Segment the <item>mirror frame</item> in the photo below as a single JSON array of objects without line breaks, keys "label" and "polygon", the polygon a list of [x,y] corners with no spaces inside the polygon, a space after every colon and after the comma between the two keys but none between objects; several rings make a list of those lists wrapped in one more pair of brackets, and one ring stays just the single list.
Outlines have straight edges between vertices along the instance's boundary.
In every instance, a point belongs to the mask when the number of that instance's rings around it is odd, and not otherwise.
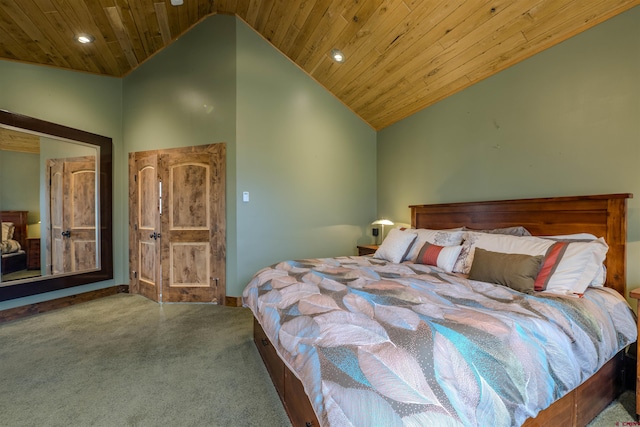
[{"label": "mirror frame", "polygon": [[0,301],[4,301],[112,279],[113,279],[113,268],[112,185],[113,174],[112,169],[112,139],[110,138],[15,113],[0,109],[0,125],[5,125],[24,130],[80,142],[99,147],[99,166],[100,176],[98,180],[99,204],[100,254],[100,268],[93,270],[74,274],[54,276],[41,276],[32,280],[21,280],[14,284],[10,282],[0,285]]}]

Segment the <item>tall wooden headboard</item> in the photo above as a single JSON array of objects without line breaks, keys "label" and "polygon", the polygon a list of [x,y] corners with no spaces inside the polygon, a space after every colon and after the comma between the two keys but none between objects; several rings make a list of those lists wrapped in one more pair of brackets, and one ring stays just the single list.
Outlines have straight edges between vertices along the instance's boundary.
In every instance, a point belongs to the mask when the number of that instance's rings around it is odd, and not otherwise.
[{"label": "tall wooden headboard", "polygon": [[522,225],[536,236],[582,233],[589,233],[605,239],[609,247],[605,264],[607,268],[607,278],[606,285],[616,290],[624,296],[626,292],[626,246],[627,224],[627,199],[634,197],[629,193],[568,197],[539,198],[512,200],[454,203],[410,206],[412,227],[417,228],[444,229],[464,226],[474,229],[489,229]]},{"label": "tall wooden headboard", "polygon": [[13,236],[13,240],[15,240],[19,242],[23,249],[26,249],[27,237],[27,217],[28,211],[0,211],[0,218],[1,222],[10,222],[14,223],[15,228]]}]

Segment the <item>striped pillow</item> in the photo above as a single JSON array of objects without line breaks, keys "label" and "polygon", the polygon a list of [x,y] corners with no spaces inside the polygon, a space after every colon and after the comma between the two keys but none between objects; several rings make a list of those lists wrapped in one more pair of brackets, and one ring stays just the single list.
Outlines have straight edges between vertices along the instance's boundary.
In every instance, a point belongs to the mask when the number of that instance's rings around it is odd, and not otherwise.
[{"label": "striped pillow", "polygon": [[555,242],[547,251],[534,285],[535,291],[546,291],[567,294],[582,294],[594,279],[599,275],[608,250],[608,246],[602,237],[589,242],[563,241]]},{"label": "striped pillow", "polygon": [[448,272],[452,272],[453,267],[459,255],[462,248],[462,245],[454,246],[440,246],[426,242],[422,247],[417,256],[416,263],[436,266]]}]

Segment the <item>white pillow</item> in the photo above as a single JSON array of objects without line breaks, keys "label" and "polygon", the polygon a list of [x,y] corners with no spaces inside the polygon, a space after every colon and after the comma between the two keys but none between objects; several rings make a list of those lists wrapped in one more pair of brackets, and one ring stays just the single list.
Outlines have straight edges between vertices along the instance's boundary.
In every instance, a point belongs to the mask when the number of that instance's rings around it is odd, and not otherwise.
[{"label": "white pillow", "polygon": [[[588,233],[575,233],[577,234],[562,235],[546,236],[542,236],[553,240],[558,240],[581,241],[593,241],[598,239],[598,237],[592,234]],[[593,279],[589,285],[595,287],[603,287],[606,281],[607,273],[606,266],[603,264],[601,264],[598,271]]]},{"label": "white pillow", "polygon": [[457,273],[469,274],[473,260],[475,246],[489,251],[510,254],[521,254],[534,256],[541,255],[545,255],[548,248],[552,246],[554,242],[550,240],[532,236],[518,236],[466,231],[464,235],[463,247],[457,261],[454,266],[453,271]]},{"label": "white pillow", "polygon": [[14,223],[10,222],[2,222],[1,227],[2,225],[1,240],[1,241],[5,241],[9,240],[13,238],[14,230],[15,228]]},{"label": "white pillow", "polygon": [[383,259],[391,262],[398,263],[402,262],[410,248],[416,238],[416,234],[409,231],[403,231],[400,229],[396,228],[390,230],[387,236],[375,253],[374,258]]},{"label": "white pillow", "polygon": [[426,242],[420,250],[415,262],[421,264],[434,265],[450,273],[459,255],[462,248],[462,245],[454,246],[442,246],[436,245]]},{"label": "white pillow", "polygon": [[536,290],[543,290],[554,293],[567,294],[582,294],[591,283],[597,283],[603,279],[603,264],[608,250],[608,246],[602,237],[592,241],[557,241],[542,262],[542,266],[534,285]]},{"label": "white pillow", "polygon": [[414,243],[406,257],[405,260],[415,262],[419,253],[426,242],[440,246],[460,246],[465,232],[461,229],[442,230],[424,229],[406,229],[405,232],[414,233],[418,235]]},{"label": "white pillow", "polygon": [[582,294],[591,283],[601,281],[603,275],[602,266],[608,250],[608,244],[601,238],[589,241],[578,241],[524,236],[497,235],[467,232],[461,253],[454,267],[454,272],[469,273],[473,259],[474,251],[476,247],[495,252],[523,254],[536,256],[545,255],[541,268],[535,282],[535,290],[563,294]]}]

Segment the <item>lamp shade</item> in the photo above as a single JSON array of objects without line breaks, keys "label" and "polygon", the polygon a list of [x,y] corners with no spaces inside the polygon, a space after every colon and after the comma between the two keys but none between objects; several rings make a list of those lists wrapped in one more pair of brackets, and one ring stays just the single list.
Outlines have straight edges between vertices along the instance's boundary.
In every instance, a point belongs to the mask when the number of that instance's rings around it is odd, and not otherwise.
[{"label": "lamp shade", "polygon": [[374,236],[376,236],[376,244],[381,244],[382,240],[384,240],[384,227],[387,226],[393,225],[395,224],[391,221],[387,219],[378,219],[372,223],[372,225],[377,226],[381,226],[381,235],[378,237],[377,233],[374,233]]}]

